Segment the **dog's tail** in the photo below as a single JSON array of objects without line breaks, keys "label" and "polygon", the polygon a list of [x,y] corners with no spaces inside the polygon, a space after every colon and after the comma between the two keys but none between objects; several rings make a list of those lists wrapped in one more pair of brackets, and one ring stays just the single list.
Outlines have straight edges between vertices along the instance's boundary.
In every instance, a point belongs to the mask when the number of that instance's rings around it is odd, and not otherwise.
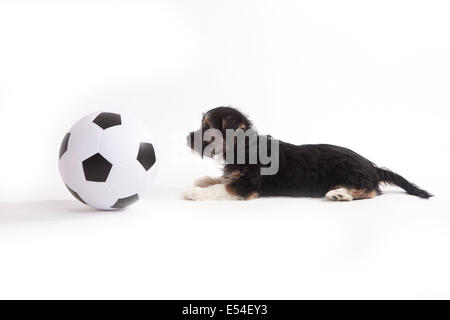
[{"label": "dog's tail", "polygon": [[377,173],[379,178],[379,182],[395,185],[405,190],[408,194],[427,199],[433,196],[433,195],[410,182],[401,176],[389,170],[382,168],[377,168]]}]

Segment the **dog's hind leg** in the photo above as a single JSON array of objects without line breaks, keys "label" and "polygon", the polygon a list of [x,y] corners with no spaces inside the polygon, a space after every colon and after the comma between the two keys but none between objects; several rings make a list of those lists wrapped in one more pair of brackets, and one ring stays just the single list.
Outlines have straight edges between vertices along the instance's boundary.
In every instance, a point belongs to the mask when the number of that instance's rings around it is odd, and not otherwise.
[{"label": "dog's hind leg", "polygon": [[338,186],[326,193],[325,198],[331,201],[348,201],[364,199],[369,199],[374,197],[378,195],[378,193],[376,190],[372,190],[352,188]]}]

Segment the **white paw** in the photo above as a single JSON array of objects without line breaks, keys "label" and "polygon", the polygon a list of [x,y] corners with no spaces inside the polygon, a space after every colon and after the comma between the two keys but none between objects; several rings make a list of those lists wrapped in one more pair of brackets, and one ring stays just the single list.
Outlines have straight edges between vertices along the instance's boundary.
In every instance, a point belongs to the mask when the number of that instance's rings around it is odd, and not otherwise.
[{"label": "white paw", "polygon": [[203,188],[201,187],[192,187],[187,190],[183,193],[183,198],[187,200],[205,201],[212,200],[234,200],[238,199],[238,197],[229,193],[226,189],[225,184],[218,184]]},{"label": "white paw", "polygon": [[183,192],[183,198],[186,200],[200,200],[202,191],[203,188],[201,187],[196,186],[188,189]]},{"label": "white paw", "polygon": [[326,199],[332,201],[352,201],[353,199],[352,195],[349,194],[346,188],[340,188],[338,189],[332,190],[328,192],[327,193],[325,196]]}]

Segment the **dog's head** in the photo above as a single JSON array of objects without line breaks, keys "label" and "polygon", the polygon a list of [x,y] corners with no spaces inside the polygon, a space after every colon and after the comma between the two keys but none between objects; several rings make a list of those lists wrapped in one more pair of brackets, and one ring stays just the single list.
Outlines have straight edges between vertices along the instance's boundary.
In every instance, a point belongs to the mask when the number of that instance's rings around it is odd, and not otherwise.
[{"label": "dog's head", "polygon": [[[216,151],[213,150],[213,153],[205,153],[205,148],[212,142],[220,145],[225,145],[226,134],[227,130],[236,130],[240,129],[246,131],[254,128],[251,122],[245,115],[235,108],[229,107],[218,107],[208,111],[203,115],[200,129],[189,133],[187,137],[187,143],[190,148],[202,155],[213,157]],[[212,133],[212,139],[204,138],[208,133]],[[222,141],[217,141],[218,136],[221,136]],[[195,144],[196,138],[198,142]],[[215,131],[218,134],[214,134]],[[223,150],[225,153],[225,148]]]}]

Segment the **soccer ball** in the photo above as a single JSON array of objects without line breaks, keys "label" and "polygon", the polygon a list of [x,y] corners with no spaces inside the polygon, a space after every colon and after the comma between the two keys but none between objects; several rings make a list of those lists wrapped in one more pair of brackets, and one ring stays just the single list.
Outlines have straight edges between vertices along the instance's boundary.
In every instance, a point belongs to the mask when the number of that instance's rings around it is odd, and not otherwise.
[{"label": "soccer ball", "polygon": [[157,162],[153,141],[147,131],[142,124],[130,115],[107,112],[98,112],[89,115],[78,121],[63,138],[59,154],[59,167],[62,178],[67,188],[74,197],[83,203],[100,210],[114,210],[124,208],[139,200],[145,190],[153,183],[156,173]]}]

